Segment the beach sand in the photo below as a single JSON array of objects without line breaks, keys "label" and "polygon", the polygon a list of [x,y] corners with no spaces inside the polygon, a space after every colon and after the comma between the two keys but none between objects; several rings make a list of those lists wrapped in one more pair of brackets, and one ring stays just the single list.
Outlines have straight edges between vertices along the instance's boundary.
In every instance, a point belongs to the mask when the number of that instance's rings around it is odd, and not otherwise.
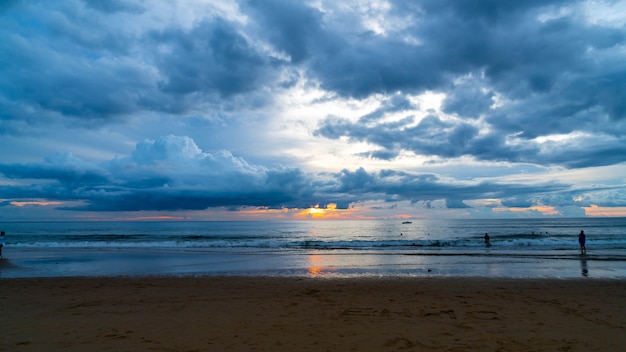
[{"label": "beach sand", "polygon": [[385,351],[618,351],[626,349],[626,281],[585,279],[567,280],[550,279],[530,280],[475,278],[363,278],[336,279],[249,277],[118,277],[114,278],[53,278],[0,280],[0,351]]}]

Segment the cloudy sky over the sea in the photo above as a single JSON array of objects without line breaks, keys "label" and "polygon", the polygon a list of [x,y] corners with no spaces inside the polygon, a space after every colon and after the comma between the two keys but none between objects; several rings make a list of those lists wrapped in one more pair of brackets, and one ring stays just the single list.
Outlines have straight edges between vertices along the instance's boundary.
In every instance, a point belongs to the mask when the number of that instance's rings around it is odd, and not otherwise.
[{"label": "cloudy sky over the sea", "polygon": [[0,220],[169,219],[212,220],[231,219],[380,218],[468,218],[626,215],[626,1],[374,0],[353,1],[85,0],[4,0],[0,4]]}]

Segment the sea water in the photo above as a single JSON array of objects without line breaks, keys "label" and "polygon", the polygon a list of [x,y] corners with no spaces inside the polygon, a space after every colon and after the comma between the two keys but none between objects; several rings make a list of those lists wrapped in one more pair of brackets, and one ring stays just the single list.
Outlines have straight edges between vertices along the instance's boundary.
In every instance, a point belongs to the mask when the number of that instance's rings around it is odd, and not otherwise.
[{"label": "sea water", "polygon": [[[274,275],[335,277],[352,276],[438,276],[559,277],[581,276],[612,278],[626,277],[626,218],[551,218],[545,219],[453,220],[412,220],[409,224],[399,220],[356,220],[196,222],[10,222],[0,225],[6,233],[4,253],[7,259],[0,267],[0,277],[131,275]],[[582,229],[587,235],[587,255],[581,257],[576,236]],[[487,247],[484,241],[485,232],[489,234],[491,246]]]}]

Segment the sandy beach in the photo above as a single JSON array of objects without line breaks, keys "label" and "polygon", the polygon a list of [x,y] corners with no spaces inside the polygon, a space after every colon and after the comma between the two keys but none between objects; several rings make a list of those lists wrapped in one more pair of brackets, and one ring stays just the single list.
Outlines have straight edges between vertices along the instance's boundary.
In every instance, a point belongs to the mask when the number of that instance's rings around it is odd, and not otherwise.
[{"label": "sandy beach", "polygon": [[569,280],[529,280],[474,278],[393,278],[331,279],[252,277],[104,277],[96,278],[0,279],[1,351],[202,351],[422,351],[617,351],[626,349],[626,281],[581,279]]}]

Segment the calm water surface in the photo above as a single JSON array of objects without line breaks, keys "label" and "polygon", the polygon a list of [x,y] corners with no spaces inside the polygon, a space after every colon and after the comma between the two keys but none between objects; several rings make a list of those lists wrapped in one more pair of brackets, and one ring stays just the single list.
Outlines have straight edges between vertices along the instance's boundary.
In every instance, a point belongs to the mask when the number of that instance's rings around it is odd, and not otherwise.
[{"label": "calm water surface", "polygon": [[[408,225],[399,220],[369,221],[207,222],[71,222],[3,223],[3,229],[7,232],[5,254],[8,259],[0,265],[0,277],[47,276],[150,275],[154,274],[201,275],[369,276],[373,275],[424,276],[576,277],[626,278],[626,218],[582,218],[576,219],[470,220],[414,220]],[[578,253],[577,234],[583,229],[587,235],[588,254],[583,257]],[[489,233],[492,246],[487,249],[483,239],[484,233]]]}]

